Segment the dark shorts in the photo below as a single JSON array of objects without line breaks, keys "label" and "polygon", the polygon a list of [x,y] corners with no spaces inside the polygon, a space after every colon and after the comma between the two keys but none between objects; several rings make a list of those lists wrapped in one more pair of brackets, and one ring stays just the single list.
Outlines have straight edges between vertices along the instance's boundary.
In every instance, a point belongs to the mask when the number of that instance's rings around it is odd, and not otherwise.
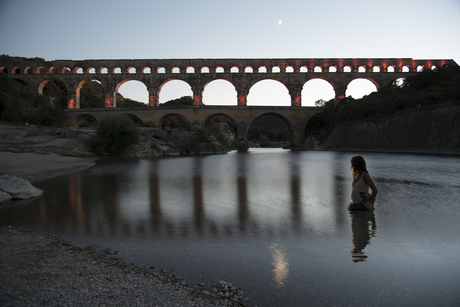
[{"label": "dark shorts", "polygon": [[369,210],[364,204],[360,203],[351,203],[350,205],[349,203],[348,210],[351,211],[369,211]]}]

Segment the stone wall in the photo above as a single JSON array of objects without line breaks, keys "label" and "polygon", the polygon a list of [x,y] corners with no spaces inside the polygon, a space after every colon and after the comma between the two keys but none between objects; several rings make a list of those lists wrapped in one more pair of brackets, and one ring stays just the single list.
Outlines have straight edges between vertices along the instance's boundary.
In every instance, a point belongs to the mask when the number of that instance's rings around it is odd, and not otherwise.
[{"label": "stone wall", "polygon": [[417,108],[398,112],[381,120],[364,120],[356,121],[340,124],[334,127],[327,142],[324,145],[324,149],[335,150],[391,151],[402,152],[441,153],[449,153],[460,154],[460,101]]}]

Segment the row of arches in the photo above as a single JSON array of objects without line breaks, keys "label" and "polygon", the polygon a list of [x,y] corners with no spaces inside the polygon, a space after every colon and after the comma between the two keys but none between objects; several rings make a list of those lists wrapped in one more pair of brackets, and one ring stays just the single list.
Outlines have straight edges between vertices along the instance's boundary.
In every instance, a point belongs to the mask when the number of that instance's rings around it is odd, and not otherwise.
[{"label": "row of arches", "polygon": [[[22,70],[18,67],[13,67],[9,72],[7,67],[0,67],[0,71],[5,73],[20,74],[69,74],[73,73],[78,74],[107,74],[111,73],[116,74],[135,74],[139,73],[148,74],[154,73],[163,74],[168,73],[177,74],[184,73],[188,74],[201,73],[292,73],[296,72],[294,66],[288,66],[283,69],[279,66],[268,67],[264,65],[254,67],[250,65],[244,67],[232,66],[227,72],[223,66],[218,66],[211,69],[209,66],[203,66],[196,69],[192,66],[188,66],[183,69],[177,66],[173,66],[169,68],[163,66],[153,67],[146,66],[139,69],[135,67],[129,67],[125,70],[118,66],[110,68],[104,66],[97,68],[92,66],[85,68],[79,66],[72,68],[68,67],[58,68],[53,66],[49,68],[41,66],[37,68],[26,67]],[[349,73],[353,72],[364,73],[373,72],[371,73],[389,72],[409,72],[413,70],[420,73],[426,69],[436,70],[437,66],[433,64],[430,68],[425,65],[419,65],[411,69],[409,65],[400,66],[392,65],[385,66],[377,65],[366,65],[354,66],[348,65],[341,67],[334,65],[328,66],[322,65],[318,65],[311,67],[304,65],[299,68],[298,73],[334,73],[338,72]]]},{"label": "row of arches", "polygon": [[[286,86],[280,81],[273,79],[265,79],[256,83],[251,87],[247,96],[247,106],[291,106],[291,96]],[[238,101],[237,92],[234,85],[230,81],[223,79],[215,79],[205,85],[202,95],[202,103],[205,105],[221,105],[234,106],[238,105]],[[329,101],[337,96],[334,88],[331,83],[321,78],[314,78],[304,83],[302,88],[301,95],[302,106],[315,106],[315,102],[319,100]],[[125,98],[140,102],[148,105],[150,95],[146,85],[141,81],[134,79],[126,79],[116,84],[114,96],[117,92]],[[193,97],[193,91],[191,85],[184,81],[179,79],[168,79],[160,88],[158,94],[160,105],[168,101],[180,98],[184,96],[189,96]],[[345,94],[357,99],[378,90],[377,86],[372,82],[363,78],[358,78],[349,83]],[[76,97],[80,97],[83,86],[89,82],[96,82],[100,88],[100,92],[104,93],[105,90],[102,83],[95,78],[88,78],[80,82],[76,90]],[[51,79],[42,82],[38,92],[43,95],[43,90],[50,81],[59,82]]]}]

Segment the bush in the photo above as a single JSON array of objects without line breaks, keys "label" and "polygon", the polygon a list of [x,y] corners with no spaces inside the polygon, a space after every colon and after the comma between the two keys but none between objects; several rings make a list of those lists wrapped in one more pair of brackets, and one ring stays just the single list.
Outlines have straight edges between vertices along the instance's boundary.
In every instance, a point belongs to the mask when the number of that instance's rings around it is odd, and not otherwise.
[{"label": "bush", "polygon": [[98,138],[93,139],[90,145],[91,151],[98,155],[102,155],[103,153],[116,155],[119,156],[126,149],[130,146],[139,143],[140,133],[135,124],[128,116],[124,115],[120,116],[104,116],[101,120],[97,129],[97,134]]}]

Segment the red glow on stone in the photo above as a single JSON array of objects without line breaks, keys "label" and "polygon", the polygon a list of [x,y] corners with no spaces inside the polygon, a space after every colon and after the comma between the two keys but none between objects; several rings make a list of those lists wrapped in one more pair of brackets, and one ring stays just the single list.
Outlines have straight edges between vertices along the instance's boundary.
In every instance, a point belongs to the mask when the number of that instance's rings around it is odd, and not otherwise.
[{"label": "red glow on stone", "polygon": [[109,108],[113,106],[112,105],[113,100],[111,95],[107,93],[105,97],[105,108]]},{"label": "red glow on stone", "polygon": [[201,99],[199,95],[194,95],[194,105],[197,106],[201,105]]},{"label": "red glow on stone", "polygon": [[154,106],[158,106],[158,104],[156,100],[156,97],[152,95],[150,95],[149,98],[149,106],[153,107]]},{"label": "red glow on stone", "polygon": [[75,98],[70,98],[68,101],[68,109],[74,109],[75,107]]}]

